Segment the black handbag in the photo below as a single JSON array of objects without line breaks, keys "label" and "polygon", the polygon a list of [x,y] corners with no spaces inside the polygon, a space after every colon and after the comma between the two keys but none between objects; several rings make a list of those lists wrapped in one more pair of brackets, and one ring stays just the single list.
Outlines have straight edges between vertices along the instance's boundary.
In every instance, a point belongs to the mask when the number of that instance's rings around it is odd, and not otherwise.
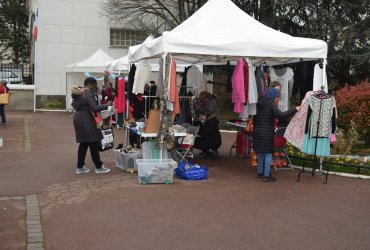
[{"label": "black handbag", "polygon": [[113,131],[111,127],[107,128],[102,128],[101,130],[103,137],[103,138],[99,143],[99,151],[105,151],[113,148],[114,146],[114,136]]}]

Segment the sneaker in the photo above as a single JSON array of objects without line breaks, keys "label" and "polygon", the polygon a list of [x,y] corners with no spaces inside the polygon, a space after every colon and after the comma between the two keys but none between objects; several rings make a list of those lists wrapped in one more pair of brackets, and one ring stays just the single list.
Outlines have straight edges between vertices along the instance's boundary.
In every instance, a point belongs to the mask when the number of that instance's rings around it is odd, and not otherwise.
[{"label": "sneaker", "polygon": [[111,171],[110,168],[106,168],[103,164],[100,168],[96,168],[95,171],[95,173],[99,174],[104,173],[102,174],[106,173],[109,173]]},{"label": "sneaker", "polygon": [[76,174],[81,174],[90,172],[90,168],[89,170],[86,166],[81,167],[83,168],[76,168]]},{"label": "sneaker", "polygon": [[2,127],[6,127],[6,123],[2,123]]},{"label": "sneaker", "polygon": [[213,155],[217,156],[219,154],[218,150],[214,150],[212,149],[209,151],[211,151]]},{"label": "sneaker", "polygon": [[276,178],[271,175],[270,175],[266,177],[263,177],[262,181],[263,180],[265,182],[275,182],[276,180]]},{"label": "sneaker", "polygon": [[117,125],[116,127],[118,131],[119,130],[123,129],[125,128],[121,125]]},{"label": "sneaker", "polygon": [[258,173],[256,177],[257,178],[262,178],[263,177],[263,173]]}]

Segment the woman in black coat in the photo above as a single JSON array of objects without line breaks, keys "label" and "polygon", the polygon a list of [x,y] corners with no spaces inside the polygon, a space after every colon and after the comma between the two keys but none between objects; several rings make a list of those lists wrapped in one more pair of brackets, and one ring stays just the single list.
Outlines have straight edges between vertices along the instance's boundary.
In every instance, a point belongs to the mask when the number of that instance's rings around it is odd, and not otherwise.
[{"label": "woman in black coat", "polygon": [[98,105],[98,98],[96,93],[98,89],[97,82],[94,78],[90,77],[85,79],[83,88],[75,86],[71,86],[72,100],[72,106],[75,110],[73,121],[77,143],[79,143],[78,154],[78,159],[76,171],[77,174],[86,173],[90,171],[85,165],[85,159],[88,147],[90,149],[90,153],[96,168],[95,173],[106,173],[110,172],[110,169],[105,167],[100,159],[99,147],[99,143],[103,137],[101,130],[97,126],[93,116],[90,111],[90,108],[94,113],[111,108],[113,102],[109,101],[103,105]]},{"label": "woman in black coat", "polygon": [[200,111],[200,117],[202,122],[198,135],[195,140],[194,144],[194,148],[202,150],[202,154],[206,157],[212,157],[218,155],[218,149],[222,143],[221,135],[218,126],[219,122],[215,115],[206,110]]},{"label": "woman in black coat", "polygon": [[253,150],[257,152],[258,160],[258,172],[257,177],[262,178],[263,176],[263,181],[276,181],[276,178],[272,177],[270,173],[270,166],[272,158],[272,154],[274,151],[274,134],[275,130],[274,126],[275,118],[282,118],[290,116],[296,113],[299,108],[300,107],[292,108],[282,113],[275,104],[275,99],[280,96],[280,85],[275,87],[271,87],[266,91],[265,95],[259,98],[257,105],[257,114],[254,119],[253,144]]}]

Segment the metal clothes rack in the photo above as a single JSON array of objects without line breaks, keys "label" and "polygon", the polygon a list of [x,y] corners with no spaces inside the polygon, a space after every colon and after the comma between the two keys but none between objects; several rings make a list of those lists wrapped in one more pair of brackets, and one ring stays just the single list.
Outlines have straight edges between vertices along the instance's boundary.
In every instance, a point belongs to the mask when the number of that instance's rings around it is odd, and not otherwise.
[{"label": "metal clothes rack", "polygon": [[[320,98],[319,114],[317,122],[316,136],[315,140],[314,159],[312,164],[312,168],[311,172],[306,172],[305,170],[305,166],[304,164],[302,170],[300,170],[298,175],[297,182],[300,182],[301,174],[304,173],[311,173],[312,176],[316,175],[321,174],[325,175],[325,179],[324,184],[327,184],[328,174],[328,170],[329,172],[328,168],[326,173],[325,173],[322,168],[322,158],[317,156],[317,143],[319,138],[318,137],[319,130],[321,117],[322,111],[322,105],[324,98]],[[323,91],[324,85],[323,87],[322,85],[321,90],[319,90],[317,94],[328,95]]]}]

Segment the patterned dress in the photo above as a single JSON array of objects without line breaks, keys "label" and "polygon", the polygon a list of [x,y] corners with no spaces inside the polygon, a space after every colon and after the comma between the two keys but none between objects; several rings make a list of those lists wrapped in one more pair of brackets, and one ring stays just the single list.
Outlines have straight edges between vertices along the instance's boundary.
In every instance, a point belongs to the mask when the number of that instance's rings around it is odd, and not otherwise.
[{"label": "patterned dress", "polygon": [[288,125],[285,133],[284,136],[287,140],[289,142],[296,147],[300,149],[302,149],[302,145],[305,132],[306,121],[308,110],[309,104],[308,106],[307,99],[315,92],[311,91],[310,91],[306,93],[305,97],[302,101],[300,108],[300,110],[295,114],[291,120]]}]

